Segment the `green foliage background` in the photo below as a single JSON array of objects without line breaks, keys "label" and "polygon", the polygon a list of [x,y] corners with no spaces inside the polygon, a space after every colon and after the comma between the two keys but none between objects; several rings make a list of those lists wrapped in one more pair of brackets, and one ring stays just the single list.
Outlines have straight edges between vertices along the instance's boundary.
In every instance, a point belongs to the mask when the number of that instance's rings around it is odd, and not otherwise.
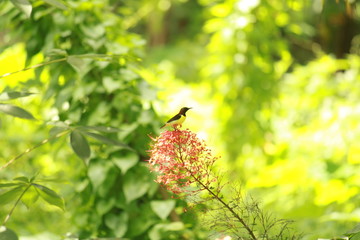
[{"label": "green foliage background", "polygon": [[[7,225],[21,236],[37,236],[44,239],[60,239],[68,234],[84,238],[97,237],[123,237],[133,239],[206,239],[206,234],[196,221],[195,214],[183,212],[184,202],[168,198],[155,184],[144,162],[149,141],[148,134],[158,134],[161,123],[183,106],[193,106],[185,125],[206,139],[222,157],[221,168],[230,170],[229,179],[242,181],[248,192],[261,201],[266,209],[277,216],[295,220],[294,231],[304,232],[304,240],[342,235],[360,220],[359,197],[360,132],[358,127],[360,109],[359,4],[354,1],[273,1],[155,0],[125,1],[31,1],[31,5],[19,5],[20,0],[0,2],[0,49],[0,75],[49,61],[53,63],[1,78],[0,91],[23,91],[35,93],[27,97],[3,101],[27,109],[38,120],[30,121],[1,114],[0,151],[0,165],[60,131],[70,130],[66,134],[38,147],[0,171],[1,182],[6,183],[32,178],[62,196],[65,202],[65,212],[60,211],[59,204],[52,204],[36,192],[28,192],[23,202],[17,206]],[[5,218],[13,205],[14,201],[0,207],[0,217]],[[110,126],[121,131],[100,131],[82,126]],[[91,152],[90,158],[87,145],[89,141]],[[9,190],[4,186],[1,193]]]}]

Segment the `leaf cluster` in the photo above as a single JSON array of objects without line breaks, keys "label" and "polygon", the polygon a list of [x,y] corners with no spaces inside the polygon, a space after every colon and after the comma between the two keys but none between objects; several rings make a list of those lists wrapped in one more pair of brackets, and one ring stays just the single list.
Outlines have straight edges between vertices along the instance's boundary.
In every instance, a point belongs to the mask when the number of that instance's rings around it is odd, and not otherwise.
[{"label": "leaf cluster", "polygon": [[4,182],[0,183],[0,188],[3,190],[0,196],[1,203],[5,205],[14,201],[15,200],[15,204],[10,213],[6,218],[3,224],[4,226],[9,218],[13,210],[20,201],[28,207],[34,203],[40,198],[49,204],[58,207],[63,210],[65,210],[64,200],[53,190],[46,186],[42,184],[45,180],[37,180],[35,176],[30,179],[24,176],[15,178],[10,182]]},{"label": "leaf cluster", "polygon": [[[152,87],[137,74],[144,41],[139,35],[126,31],[122,24],[127,15],[122,12],[123,6],[116,6],[112,9],[106,7],[108,3],[95,1],[85,2],[69,1],[66,8],[61,8],[62,1],[44,1],[58,8],[46,4],[32,5],[31,10],[22,9],[30,18],[26,19],[17,9],[9,7],[9,3],[1,3],[7,10],[5,17],[11,23],[6,27],[12,31],[6,33],[12,44],[17,41],[26,41],[27,64],[39,57],[44,60],[16,72],[3,75],[2,78],[24,71],[32,71],[35,76],[12,89],[8,86],[3,92],[15,97],[21,88],[36,90],[39,104],[33,107],[39,112],[44,123],[36,129],[37,134],[44,136],[49,131],[50,136],[24,151],[6,165],[7,177],[19,171],[19,164],[10,163],[24,161],[28,172],[35,171],[42,156],[41,148],[48,151],[49,166],[43,168],[44,174],[51,168],[55,169],[52,174],[65,177],[71,184],[60,188],[59,193],[55,193],[50,187],[38,182],[15,182],[3,179],[4,183],[10,190],[3,193],[5,199],[23,204],[23,200],[33,195],[51,205],[61,206],[54,198],[63,194],[66,205],[66,210],[71,217],[67,224],[68,229],[61,229],[53,224],[48,230],[59,234],[69,232],[76,237],[82,238],[103,237],[121,237],[135,239],[178,239],[183,236],[196,239],[198,233],[190,231],[175,210],[180,201],[164,199],[148,170],[142,162],[146,157],[146,148],[149,141],[145,133],[156,132],[159,124],[151,103],[156,95]],[[22,208],[16,208],[7,224],[11,228],[19,232],[19,226],[11,222],[22,222]],[[72,156],[65,144],[69,144],[77,158]],[[194,219],[187,219],[188,224],[195,225]],[[79,164],[79,157],[86,164]],[[10,111],[14,117],[15,110]],[[29,215],[33,214],[30,207]]]}]

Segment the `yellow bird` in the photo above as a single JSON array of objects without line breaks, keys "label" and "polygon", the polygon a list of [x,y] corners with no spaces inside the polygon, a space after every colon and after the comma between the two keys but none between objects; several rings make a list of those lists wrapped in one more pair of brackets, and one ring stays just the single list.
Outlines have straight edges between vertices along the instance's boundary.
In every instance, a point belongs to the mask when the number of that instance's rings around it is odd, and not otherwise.
[{"label": "yellow bird", "polygon": [[186,107],[182,107],[184,108],[181,108],[178,114],[177,114],[166,122],[167,123],[160,127],[161,128],[162,128],[166,126],[170,126],[176,129],[178,125],[179,126],[181,127],[182,123],[185,121],[186,117],[186,112],[192,108]]}]

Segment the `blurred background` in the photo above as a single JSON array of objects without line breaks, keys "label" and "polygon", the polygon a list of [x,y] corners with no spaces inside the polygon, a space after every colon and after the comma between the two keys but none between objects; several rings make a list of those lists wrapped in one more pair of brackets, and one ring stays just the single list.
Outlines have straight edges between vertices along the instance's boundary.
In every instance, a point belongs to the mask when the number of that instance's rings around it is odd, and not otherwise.
[{"label": "blurred background", "polygon": [[[196,213],[184,213],[182,209],[186,204],[180,200],[170,199],[159,191],[145,165],[149,141],[148,135],[157,135],[162,124],[182,107],[192,107],[183,126],[198,133],[221,159],[219,167],[227,171],[229,180],[241,182],[248,193],[260,201],[265,209],[278,217],[294,220],[294,231],[303,233],[303,239],[329,238],[341,235],[355,226],[360,220],[360,127],[360,4],[354,0],[232,0],[218,1],[214,0],[62,1],[31,1],[30,9],[15,0],[0,2],[0,75],[15,71],[44,62],[66,57],[66,61],[54,63],[1,78],[0,91],[28,91],[36,94],[10,102],[29,111],[39,120],[29,121],[1,114],[0,143],[0,162],[2,166],[10,159],[47,138],[53,122],[65,122],[70,125],[105,126],[119,127],[122,131],[108,135],[132,147],[134,152],[118,147],[105,145],[89,139],[92,153],[90,159],[84,162],[73,153],[67,137],[56,139],[24,156],[0,172],[1,181],[6,182],[20,176],[32,177],[36,174],[50,181],[49,185],[65,199],[66,212],[37,200],[17,206],[7,225],[24,239],[62,239],[66,236],[95,237],[122,237],[132,239],[206,239],[207,231],[197,220]],[[125,57],[109,60],[98,57],[77,57],[84,54],[117,54]],[[14,204],[10,203],[0,207],[0,216],[3,220]],[[167,215],[158,214],[160,209],[169,210]]]}]

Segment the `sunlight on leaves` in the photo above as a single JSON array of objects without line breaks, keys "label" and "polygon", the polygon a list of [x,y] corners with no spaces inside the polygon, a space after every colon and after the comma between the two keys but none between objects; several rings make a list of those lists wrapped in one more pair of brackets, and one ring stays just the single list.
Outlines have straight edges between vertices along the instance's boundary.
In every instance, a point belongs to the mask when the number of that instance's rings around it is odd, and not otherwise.
[{"label": "sunlight on leaves", "polygon": [[345,185],[343,181],[333,179],[325,183],[320,183],[316,184],[316,188],[315,189],[317,193],[315,200],[315,203],[319,205],[327,205],[331,203],[336,202],[341,203],[346,201],[353,196],[354,196],[358,193],[358,189],[355,187],[349,187]]}]

